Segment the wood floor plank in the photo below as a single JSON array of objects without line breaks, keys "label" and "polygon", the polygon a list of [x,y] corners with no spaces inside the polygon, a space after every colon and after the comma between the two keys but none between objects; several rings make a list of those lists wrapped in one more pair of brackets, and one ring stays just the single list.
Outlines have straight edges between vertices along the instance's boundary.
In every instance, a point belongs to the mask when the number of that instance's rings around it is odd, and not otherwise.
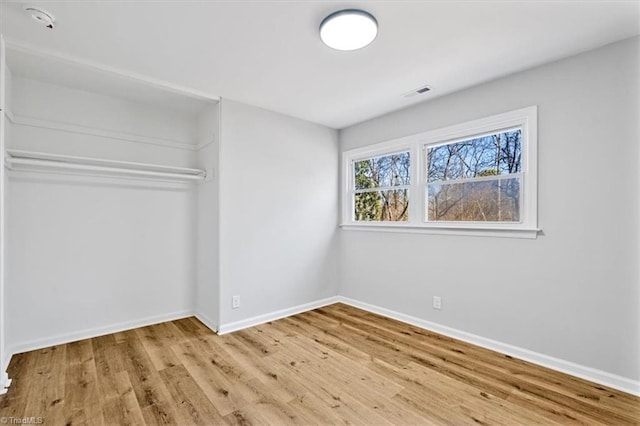
[{"label": "wood floor plank", "polygon": [[99,425],[104,424],[97,378],[97,372],[95,364],[92,345],[89,339],[68,344],[66,353],[67,357],[66,364],[65,394],[64,405],[65,424],[72,424]]},{"label": "wood floor plank", "polygon": [[328,405],[313,393],[307,393],[289,402],[289,404],[293,410],[302,413],[308,418],[313,419],[312,423],[330,425],[354,423],[348,421],[342,413],[336,409],[341,407],[341,403],[337,402]]},{"label": "wood floor plank", "polygon": [[544,389],[585,402],[595,407],[600,407],[608,410],[612,412],[618,412],[627,413],[630,420],[640,422],[640,407],[635,399],[627,394],[621,394],[613,389],[603,386],[588,382],[585,380],[569,376],[559,377],[549,370],[540,372],[536,371],[542,369],[537,366],[532,366],[529,373],[529,369],[518,369],[518,371],[513,373],[518,379]]},{"label": "wood floor plank", "polygon": [[569,408],[561,406],[555,403],[528,393],[515,390],[506,400],[514,403],[520,407],[534,411],[554,422],[567,425],[601,425],[603,423]]},{"label": "wood floor plank", "polygon": [[[400,366],[405,365],[410,361],[400,353],[400,349],[393,341],[386,341],[375,336],[371,336],[366,330],[357,329],[349,325],[341,324],[338,328],[329,328],[325,330],[327,335],[340,340],[345,344],[352,345],[369,354],[393,364]],[[315,312],[303,313],[305,319],[312,318],[312,322],[315,322],[320,328],[324,317]]]},{"label": "wood floor plank", "polygon": [[263,357],[275,352],[279,349],[280,343],[278,339],[269,339],[264,336],[263,326],[259,326],[234,333],[236,337],[243,341],[248,348],[258,357]]},{"label": "wood floor plank", "polygon": [[35,376],[29,373],[34,370],[37,358],[37,356],[30,353],[17,354],[12,359],[8,371],[9,377],[14,378],[11,386],[6,394],[0,398],[0,417],[4,417],[8,418],[12,417],[19,418],[24,416],[25,409],[31,392],[37,392],[36,388],[32,384]]},{"label": "wood floor plank", "polygon": [[167,368],[177,366],[179,362],[173,352],[165,349],[173,344],[174,339],[169,338],[161,331],[162,327],[149,326],[135,330],[139,337],[149,357],[157,370],[161,370]]},{"label": "wood floor plank", "polygon": [[106,424],[129,426],[142,425],[146,424],[142,411],[137,399],[127,372],[122,371],[113,374],[113,388],[109,391],[114,395],[103,400],[103,417]]},{"label": "wood floor plank", "polygon": [[372,356],[352,345],[327,333],[322,327],[317,327],[304,320],[304,315],[300,315],[292,317],[285,318],[277,322],[282,326],[285,326],[287,331],[294,335],[303,335],[309,338],[315,342],[331,349],[355,361],[362,362],[367,362],[371,360]]},{"label": "wood floor plank", "polygon": [[124,340],[117,346],[120,351],[120,355],[125,361],[125,368],[146,422],[150,424],[177,424],[176,407],[172,402],[168,392],[158,373],[145,350],[135,331],[125,332]]},{"label": "wood floor plank", "polygon": [[224,343],[223,348],[229,356],[233,357],[235,362],[239,363],[248,373],[248,376],[253,377],[267,385],[272,386],[271,393],[273,398],[281,402],[286,403],[292,400],[298,396],[295,391],[285,385],[288,383],[282,383],[283,379],[278,377],[277,374],[272,371],[271,366],[260,357],[255,357],[255,351],[248,348],[244,341],[243,341],[232,334],[221,336]]},{"label": "wood floor plank", "polygon": [[120,357],[120,354],[116,346],[116,341],[112,334],[91,339],[92,350],[94,358],[94,363],[96,368],[97,382],[101,399],[108,399],[121,397],[118,392],[116,383],[117,379],[116,374],[120,372],[124,371],[124,359]]},{"label": "wood floor plank", "polygon": [[45,424],[86,425],[228,424],[243,425],[323,425],[346,424],[360,425],[525,424],[640,425],[640,398],[441,335],[345,305],[336,304],[219,337],[192,317],[16,355],[7,370],[14,381],[6,395],[0,396],[0,418],[42,417]]},{"label": "wood floor plank", "polygon": [[[279,376],[303,377],[309,380],[299,382],[299,386],[306,386],[309,391],[308,395],[317,396],[322,407],[327,410],[334,409],[348,421],[353,422],[355,417],[364,412],[370,413],[374,417],[367,420],[373,422],[389,421],[393,424],[420,424],[424,422],[424,418],[410,411],[409,412],[391,398],[404,388],[393,381],[386,381],[382,376],[335,353],[321,351],[316,354],[312,348],[294,361],[288,361],[292,358],[283,353],[274,354],[268,357],[274,371],[278,372]],[[377,410],[384,412],[383,418],[378,418]]]},{"label": "wood floor plank", "polygon": [[369,369],[364,365],[353,361],[330,349],[313,342],[302,342],[292,337],[290,345],[296,349],[295,353],[299,358],[294,357],[289,353],[276,353],[269,356],[267,360],[278,359],[284,364],[291,365],[291,361],[296,364],[290,367],[299,371],[303,368],[312,368],[331,378],[333,382],[342,388],[357,391],[367,391],[367,393],[378,393],[386,397],[391,397],[401,391],[403,387],[395,382],[384,377]]},{"label": "wood floor plank", "polygon": [[216,367],[215,363],[210,361],[215,360],[194,341],[171,347],[182,365],[200,388],[204,394],[213,404],[217,413],[223,417],[243,407],[248,403],[244,398],[245,393],[240,390],[240,386],[233,385],[242,383],[231,380]]},{"label": "wood floor plank", "polygon": [[194,317],[190,317],[174,321],[164,324],[167,326],[166,331],[175,339],[179,340],[172,343],[178,345],[180,338],[189,340],[195,338],[207,339],[211,334],[212,331]]},{"label": "wood floor plank", "polygon": [[24,412],[23,416],[28,417],[41,417],[51,424],[63,423],[65,390],[66,356],[67,345],[61,345],[47,348],[37,351],[37,359],[34,370],[35,374],[33,380],[30,385],[33,389],[29,396]]},{"label": "wood floor plank", "polygon": [[172,396],[177,407],[179,416],[178,421],[179,424],[194,424],[198,425],[219,424],[223,419],[186,369],[181,364],[161,370],[160,374],[165,384]]},{"label": "wood floor plank", "polygon": [[475,386],[460,382],[439,372],[411,362],[405,369],[395,371],[397,375],[422,384],[424,388],[428,387],[437,389],[442,394],[441,398],[450,402],[455,407],[463,408],[460,412],[464,414],[474,422],[481,422],[491,424],[514,424],[518,423],[529,424],[551,424],[551,421],[535,412],[511,403],[497,396],[478,390]]},{"label": "wood floor plank", "polygon": [[252,388],[253,392],[261,397],[251,404],[247,405],[239,412],[253,424],[281,425],[310,424],[314,423],[310,419],[306,418],[305,413],[297,412],[288,404],[270,396],[272,393],[273,387],[256,378],[247,382],[247,385]]}]

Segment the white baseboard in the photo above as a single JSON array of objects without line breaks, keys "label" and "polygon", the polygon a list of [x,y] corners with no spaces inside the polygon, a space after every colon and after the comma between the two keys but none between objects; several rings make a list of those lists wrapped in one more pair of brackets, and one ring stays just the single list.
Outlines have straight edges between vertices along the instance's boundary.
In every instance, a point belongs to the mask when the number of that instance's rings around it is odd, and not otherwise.
[{"label": "white baseboard", "polygon": [[6,393],[11,383],[11,379],[9,378],[7,373],[8,367],[10,363],[12,355],[9,353],[2,353],[2,358],[3,362],[0,366],[0,395]]},{"label": "white baseboard", "polygon": [[640,381],[637,381],[596,369],[546,355],[462,331],[384,308],[338,295],[338,301],[345,304],[422,328],[431,331],[504,354],[558,371],[632,394],[640,397]]},{"label": "white baseboard", "polygon": [[[0,367],[0,375],[6,372],[10,363],[12,355],[12,354],[8,352],[1,354],[3,355],[2,360],[3,358],[4,362]],[[1,380],[1,375],[0,378]]]},{"label": "white baseboard", "polygon": [[6,369],[1,372],[0,373],[0,395],[5,394],[10,386],[12,381],[12,380],[7,376]]},{"label": "white baseboard", "polygon": [[11,346],[9,350],[10,357],[16,354],[48,347],[100,336],[155,324],[168,321],[175,320],[195,315],[191,309],[174,312],[169,314],[157,315],[118,323],[106,326],[87,329],[78,331],[19,343]]},{"label": "white baseboard", "polygon": [[261,315],[253,317],[247,319],[226,324],[222,324],[219,326],[218,333],[220,335],[240,330],[261,324],[297,314],[333,304],[339,301],[339,297],[335,296],[315,301],[289,308]]},{"label": "white baseboard", "polygon": [[194,314],[195,317],[206,326],[211,330],[216,333],[217,333],[218,329],[218,326],[215,321],[214,321],[200,311],[196,310]]}]

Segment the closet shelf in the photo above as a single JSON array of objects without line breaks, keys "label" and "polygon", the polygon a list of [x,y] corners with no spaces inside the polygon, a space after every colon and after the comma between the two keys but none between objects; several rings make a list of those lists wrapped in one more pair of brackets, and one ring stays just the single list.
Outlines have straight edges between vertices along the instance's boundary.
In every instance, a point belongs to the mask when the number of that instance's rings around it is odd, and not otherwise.
[{"label": "closet shelf", "polygon": [[132,162],[100,159],[96,158],[63,155],[16,150],[6,150],[5,165],[9,170],[20,171],[34,171],[83,172],[87,174],[106,176],[151,178],[181,182],[194,182],[206,180],[206,170]]}]

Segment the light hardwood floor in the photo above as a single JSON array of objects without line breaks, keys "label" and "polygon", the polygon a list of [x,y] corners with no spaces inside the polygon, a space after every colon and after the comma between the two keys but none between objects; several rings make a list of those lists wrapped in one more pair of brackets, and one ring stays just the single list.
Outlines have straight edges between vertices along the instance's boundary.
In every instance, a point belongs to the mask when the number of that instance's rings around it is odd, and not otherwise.
[{"label": "light hardwood floor", "polygon": [[239,424],[361,424],[365,425],[470,424],[640,424],[640,398],[636,397],[341,304],[337,304],[224,336],[217,336],[193,317],[16,355],[12,360],[9,372],[14,381],[8,393],[0,399],[0,418],[41,417],[46,425]]}]

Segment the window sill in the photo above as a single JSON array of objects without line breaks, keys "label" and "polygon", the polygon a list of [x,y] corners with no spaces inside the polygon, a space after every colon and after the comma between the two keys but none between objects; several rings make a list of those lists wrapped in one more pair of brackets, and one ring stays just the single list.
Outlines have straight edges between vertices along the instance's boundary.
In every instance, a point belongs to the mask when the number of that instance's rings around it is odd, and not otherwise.
[{"label": "window sill", "polygon": [[542,230],[538,228],[512,228],[490,227],[439,226],[425,226],[415,225],[383,223],[376,224],[370,223],[365,224],[341,224],[340,228],[349,231],[389,232],[402,233],[412,233],[442,235],[474,236],[479,237],[518,238],[522,239],[536,239],[538,235]]}]

